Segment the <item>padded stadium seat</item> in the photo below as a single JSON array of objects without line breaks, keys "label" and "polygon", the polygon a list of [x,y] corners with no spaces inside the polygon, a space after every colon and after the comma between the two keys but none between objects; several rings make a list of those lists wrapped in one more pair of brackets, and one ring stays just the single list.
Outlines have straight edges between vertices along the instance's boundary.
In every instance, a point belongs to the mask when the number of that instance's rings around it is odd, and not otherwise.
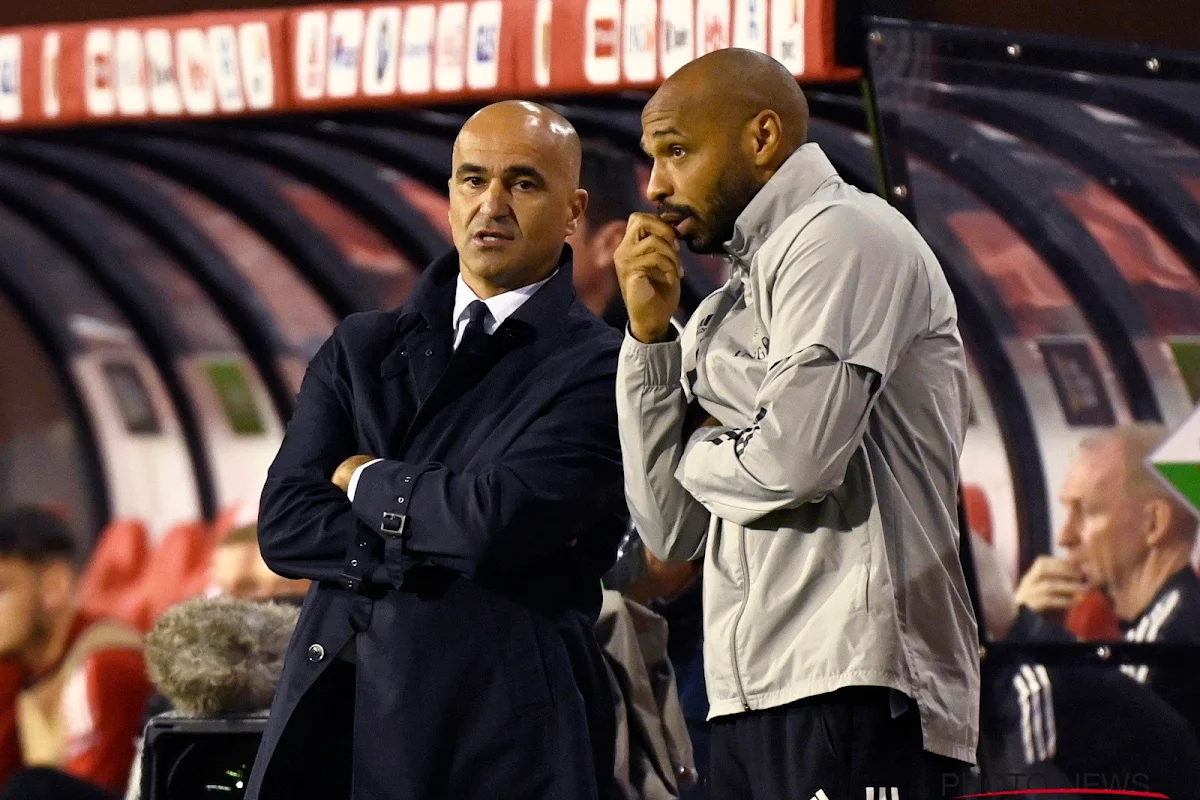
[{"label": "padded stadium seat", "polygon": [[145,578],[145,586],[151,623],[164,611],[172,605],[202,594],[207,584],[209,567],[216,540],[210,525],[202,522],[180,524],[168,531],[151,557]]},{"label": "padded stadium seat", "polygon": [[990,510],[990,504],[984,491],[980,486],[973,484],[964,484],[962,488],[963,498],[967,520],[971,529],[989,543],[994,544],[992,516]]},{"label": "padded stadium seat", "polygon": [[92,555],[81,576],[79,591],[82,610],[92,615],[113,618],[143,629],[146,618],[145,597],[142,585],[150,558],[149,538],[146,528],[139,520],[116,520],[102,531]]}]

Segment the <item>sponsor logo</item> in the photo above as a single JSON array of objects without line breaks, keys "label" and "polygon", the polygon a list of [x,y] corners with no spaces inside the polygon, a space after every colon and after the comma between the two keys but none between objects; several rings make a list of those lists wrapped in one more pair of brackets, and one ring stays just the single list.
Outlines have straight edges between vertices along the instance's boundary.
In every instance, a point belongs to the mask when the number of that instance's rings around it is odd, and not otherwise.
[{"label": "sponsor logo", "polygon": [[341,98],[353,96],[357,92],[360,63],[364,32],[364,13],[357,9],[343,9],[334,12],[330,22],[330,44],[327,91],[329,96]]},{"label": "sponsor logo", "polygon": [[698,23],[700,38],[697,44],[697,56],[720,49],[727,48],[729,44],[729,29],[730,25],[729,14],[730,7],[727,0],[701,0],[698,15]]},{"label": "sponsor logo", "polygon": [[238,112],[244,110],[245,104],[242,93],[242,80],[238,64],[237,51],[238,47],[235,29],[229,25],[219,25],[209,29],[208,34],[210,49],[211,65],[218,106],[222,112]]},{"label": "sponsor logo", "polygon": [[802,75],[805,69],[804,30],[805,8],[805,0],[783,0],[772,4],[771,46],[770,55],[782,63],[795,75]]},{"label": "sponsor logo", "polygon": [[766,0],[735,0],[734,39],[734,46],[736,47],[766,52],[767,48],[766,33]]},{"label": "sponsor logo", "polygon": [[264,22],[252,22],[241,24],[238,33],[243,86],[248,107],[257,110],[272,108],[274,104],[275,83],[268,25]]},{"label": "sponsor logo", "polygon": [[534,45],[535,49],[534,68],[534,79],[537,86],[544,87],[549,86],[551,81],[551,58],[552,0],[538,0],[536,8],[534,30]]},{"label": "sponsor logo", "polygon": [[116,103],[115,87],[114,42],[112,31],[107,29],[94,29],[89,31],[85,39],[84,52],[85,76],[85,107],[88,113],[95,116],[107,116],[115,113]]},{"label": "sponsor logo", "polygon": [[661,10],[663,19],[660,58],[662,74],[664,78],[668,77],[695,57],[694,14],[692,0],[663,0]]},{"label": "sponsor logo", "polygon": [[116,69],[116,90],[117,108],[121,114],[139,116],[147,114],[148,106],[146,65],[142,36],[138,30],[122,29],[117,32],[115,39]]},{"label": "sponsor logo", "polygon": [[297,23],[295,62],[297,66],[296,77],[296,88],[298,97],[303,100],[317,100],[324,96],[326,84],[326,66],[328,39],[327,31],[328,17],[324,11],[310,11],[300,14]]},{"label": "sponsor logo", "polygon": [[439,91],[460,91],[463,87],[467,48],[467,4],[462,2],[455,2],[442,5],[438,14],[434,79],[434,86]]},{"label": "sponsor logo", "polygon": [[60,76],[61,41],[59,32],[55,31],[47,34],[43,40],[42,51],[42,107],[44,115],[49,118],[56,118],[61,112],[61,98],[59,86]]},{"label": "sponsor logo", "polygon": [[620,78],[620,55],[621,8],[619,0],[589,0],[586,12],[586,31],[584,72],[587,80],[593,84],[615,84]]},{"label": "sponsor logo", "polygon": [[429,92],[432,88],[433,44],[436,27],[436,8],[431,5],[417,5],[406,8],[403,22],[402,51],[400,73],[400,87],[402,92],[408,94],[421,94]]},{"label": "sponsor logo", "polygon": [[0,35],[0,122],[9,122],[19,120],[22,115],[21,90],[21,50],[22,40],[20,34]]},{"label": "sponsor logo", "polygon": [[624,13],[623,57],[622,62],[625,79],[632,82],[646,82],[655,80],[657,76],[657,4],[644,2],[644,0],[625,0]]},{"label": "sponsor logo", "polygon": [[216,111],[216,94],[212,71],[208,38],[202,30],[195,28],[189,28],[177,31],[176,38],[177,62],[179,66],[179,75],[183,105],[187,112],[194,115],[207,115]]},{"label": "sponsor logo", "polygon": [[467,65],[467,86],[472,89],[491,89],[497,85],[499,76],[499,59],[502,6],[501,0],[482,0],[471,7],[469,27],[471,32],[470,59]]},{"label": "sponsor logo", "polygon": [[362,90],[367,96],[380,96],[392,94],[396,91],[400,46],[400,32],[401,12],[398,7],[380,7],[372,10],[367,18],[366,27]]},{"label": "sponsor logo", "polygon": [[173,41],[170,33],[162,29],[153,29],[145,32],[144,43],[148,68],[150,109],[157,115],[172,116],[182,113],[183,107],[177,72],[175,66]]}]

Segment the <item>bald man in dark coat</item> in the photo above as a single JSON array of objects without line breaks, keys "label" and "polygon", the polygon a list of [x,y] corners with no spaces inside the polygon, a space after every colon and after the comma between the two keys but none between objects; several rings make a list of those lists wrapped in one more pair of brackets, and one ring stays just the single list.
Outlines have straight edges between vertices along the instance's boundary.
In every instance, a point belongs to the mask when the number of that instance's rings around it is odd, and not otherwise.
[{"label": "bald man in dark coat", "polygon": [[547,800],[605,798],[612,771],[615,722],[602,657],[591,630],[600,606],[600,577],[613,562],[624,519],[614,388],[619,336],[575,300],[566,236],[574,231],[586,207],[587,193],[578,189],[580,148],[576,133],[560,115],[530,103],[508,102],[486,107],[467,122],[455,143],[450,197],[455,250],[429,266],[410,299],[398,311],[356,314],[341,323],[310,364],[289,429],[263,491],[259,531],[263,557],[281,575],[312,580],[248,790],[248,800],[435,800]]}]

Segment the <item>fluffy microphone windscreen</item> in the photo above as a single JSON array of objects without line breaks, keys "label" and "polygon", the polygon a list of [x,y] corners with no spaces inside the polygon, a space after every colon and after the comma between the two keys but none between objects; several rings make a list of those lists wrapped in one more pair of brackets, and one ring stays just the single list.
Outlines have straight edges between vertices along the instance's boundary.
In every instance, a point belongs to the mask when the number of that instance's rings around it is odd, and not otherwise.
[{"label": "fluffy microphone windscreen", "polygon": [[292,606],[227,598],[196,598],[172,607],[161,616],[145,639],[145,656],[150,679],[160,692],[173,703],[177,711],[203,717],[258,711],[268,708],[281,675],[287,646],[298,617],[298,609]]}]

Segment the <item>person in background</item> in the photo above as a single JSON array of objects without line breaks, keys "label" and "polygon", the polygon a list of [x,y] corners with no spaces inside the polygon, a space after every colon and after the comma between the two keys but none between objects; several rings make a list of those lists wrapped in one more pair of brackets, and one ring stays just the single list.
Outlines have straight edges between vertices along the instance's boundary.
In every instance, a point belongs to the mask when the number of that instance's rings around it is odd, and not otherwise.
[{"label": "person in background", "polygon": [[[708,705],[703,675],[702,640],[701,561],[663,562],[644,547],[637,533],[631,528],[620,545],[617,565],[605,576],[605,584],[662,616],[668,625],[668,655],[675,672],[680,702],[689,731],[700,781],[683,789],[684,800],[697,800],[703,796],[708,751],[707,724]],[[579,186],[588,192],[589,202],[577,231],[566,239],[574,251],[574,285],[581,302],[611,326],[623,332],[629,320],[620,292],[613,255],[625,234],[628,216],[644,206],[637,183],[634,158],[604,141],[584,141]]]},{"label": "person in background", "polygon": [[[22,507],[0,512],[0,661],[20,682],[9,681],[0,703],[0,786],[11,780],[8,797],[34,797],[40,786],[57,785],[59,774],[114,793],[123,789],[131,767],[142,709],[150,692],[142,655],[140,634],[122,624],[85,616],[76,609],[76,542],[66,525],[55,515],[37,508]],[[13,785],[25,787],[16,795]]]},{"label": "person in background", "polygon": [[573,281],[579,299],[586,307],[613,327],[622,331],[628,321],[618,283],[613,255],[625,234],[628,216],[643,207],[636,180],[634,161],[629,155],[602,141],[586,141],[583,146],[580,180],[580,187],[588,192],[589,202],[576,231],[566,238],[572,248],[574,270]]},{"label": "person in background", "polygon": [[707,777],[709,742],[708,702],[704,677],[703,648],[702,560],[678,562],[658,559],[645,545],[632,525],[619,546],[617,562],[605,577],[605,586],[614,589],[664,618],[668,629],[667,652],[674,673],[681,708],[692,746],[697,781],[684,786],[680,795],[681,800],[703,800],[707,795]]},{"label": "person in background", "polygon": [[272,572],[263,559],[258,544],[257,524],[249,524],[231,530],[223,539],[213,554],[210,576],[212,580],[208,595],[221,595],[248,600],[275,600],[299,604],[309,587],[310,581],[289,579]]},{"label": "person in background", "polygon": [[[1191,563],[1200,523],[1192,512],[1150,473],[1144,462],[1168,433],[1161,425],[1138,424],[1107,429],[1083,439],[1060,495],[1068,516],[1056,540],[1064,555],[1039,557],[1022,578],[1016,591],[1017,606],[1006,638],[1017,641],[1063,639],[1070,635],[1061,627],[1062,616],[1090,589],[1098,589],[1110,600],[1127,642],[1200,643],[1200,581]],[[1200,733],[1200,683],[1192,669],[1127,665],[1122,669],[1129,677],[1148,686],[1174,707]]]},{"label": "person in background", "polygon": [[[1200,745],[1185,719],[1164,700],[1114,667],[1042,664],[1032,660],[1000,660],[990,653],[983,663],[982,717],[985,742],[981,747],[981,773],[969,781],[945,787],[954,795],[1032,787],[1057,788],[1109,788],[1158,792],[1176,800],[1200,799]],[[1005,640],[1019,612],[1012,583],[993,546],[973,532],[972,547],[985,627],[992,640]],[[1105,786],[1094,785],[1103,771]]]}]

